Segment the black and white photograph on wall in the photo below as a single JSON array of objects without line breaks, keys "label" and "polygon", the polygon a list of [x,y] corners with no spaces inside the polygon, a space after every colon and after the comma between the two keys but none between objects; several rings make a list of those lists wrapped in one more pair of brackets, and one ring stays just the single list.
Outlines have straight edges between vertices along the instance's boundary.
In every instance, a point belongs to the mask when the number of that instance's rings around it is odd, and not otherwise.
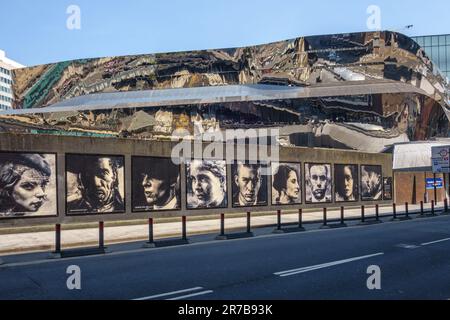
[{"label": "black and white photograph on wall", "polygon": [[359,180],[358,165],[346,165],[337,164],[335,167],[334,177],[335,191],[335,202],[355,202],[359,200]]},{"label": "black and white photograph on wall", "polygon": [[188,209],[228,208],[227,187],[227,169],[226,162],[222,160],[194,160],[186,163],[186,174],[187,206]]},{"label": "black and white photograph on wall", "polygon": [[280,163],[272,162],[272,205],[293,205],[302,203],[302,194],[301,183],[302,179],[301,174],[301,163]]},{"label": "black and white photograph on wall", "polygon": [[366,165],[361,165],[361,199],[364,201],[378,201],[382,200],[383,183],[382,174],[382,166]]},{"label": "black and white photograph on wall", "polygon": [[124,196],[125,192],[124,171],[124,156],[80,155],[70,154],[66,156],[66,210],[68,215],[81,215],[111,213],[121,213],[125,212]]},{"label": "black and white photograph on wall", "polygon": [[268,205],[268,191],[267,193],[268,182],[267,175],[263,174],[266,170],[266,166],[260,163],[258,164],[254,164],[243,162],[237,162],[232,165],[233,176],[232,177],[233,207],[241,207],[264,206]]},{"label": "black and white photograph on wall", "polygon": [[132,157],[132,204],[134,212],[181,210],[181,185],[180,166],[173,163],[172,159],[168,158],[142,157]]},{"label": "black and white photograph on wall", "polygon": [[383,179],[383,199],[386,200],[392,200],[393,198],[392,190],[393,186],[393,181],[392,177],[388,177]]},{"label": "black and white photograph on wall", "polygon": [[332,203],[332,183],[331,164],[323,164],[305,163],[305,189],[306,203]]},{"label": "black and white photograph on wall", "polygon": [[57,209],[56,154],[22,153],[2,153],[0,155],[0,218],[13,218],[34,217],[57,216]]}]

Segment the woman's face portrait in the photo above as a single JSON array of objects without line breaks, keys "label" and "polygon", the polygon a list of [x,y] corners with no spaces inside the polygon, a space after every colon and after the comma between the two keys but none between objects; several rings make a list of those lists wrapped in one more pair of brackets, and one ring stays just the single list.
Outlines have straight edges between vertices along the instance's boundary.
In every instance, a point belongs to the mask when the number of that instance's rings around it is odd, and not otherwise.
[{"label": "woman's face portrait", "polygon": [[354,184],[354,180],[353,173],[350,167],[348,166],[347,165],[344,169],[344,184],[345,196],[348,200],[349,199],[353,197]]},{"label": "woman's face portrait", "polygon": [[42,206],[46,200],[46,194],[45,190],[48,183],[48,179],[36,170],[30,168],[23,173],[19,181],[15,185],[12,190],[12,194],[11,195],[16,205],[26,212],[37,212]]},{"label": "woman's face portrait", "polygon": [[294,200],[298,198],[300,193],[300,186],[298,177],[296,172],[294,171],[290,171],[287,182],[286,189],[286,194],[290,199]]}]

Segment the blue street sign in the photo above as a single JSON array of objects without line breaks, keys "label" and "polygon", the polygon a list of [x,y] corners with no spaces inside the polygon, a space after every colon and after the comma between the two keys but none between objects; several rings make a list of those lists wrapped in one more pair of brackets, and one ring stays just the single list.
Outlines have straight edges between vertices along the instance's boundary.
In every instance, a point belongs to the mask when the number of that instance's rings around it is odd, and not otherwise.
[{"label": "blue street sign", "polygon": [[434,189],[436,185],[436,189],[442,189],[443,187],[443,179],[441,178],[437,178],[435,179],[431,178],[427,178],[426,181],[426,189],[429,190],[434,190]]}]

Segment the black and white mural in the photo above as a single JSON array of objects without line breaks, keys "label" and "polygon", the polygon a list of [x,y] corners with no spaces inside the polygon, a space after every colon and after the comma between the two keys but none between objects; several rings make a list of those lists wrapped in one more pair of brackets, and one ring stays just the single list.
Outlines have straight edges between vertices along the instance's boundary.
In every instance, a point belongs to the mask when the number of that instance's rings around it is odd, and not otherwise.
[{"label": "black and white mural", "polygon": [[12,218],[50,216],[57,216],[57,207],[56,154],[22,153],[8,153],[0,152],[0,218]]},{"label": "black and white mural", "polygon": [[124,171],[124,156],[84,155],[68,154],[66,157],[66,210],[68,215],[96,214],[105,213],[121,213],[125,212],[124,196],[125,192]]},{"label": "black and white mural", "polygon": [[301,163],[280,163],[272,162],[272,205],[287,205],[302,204],[302,189]]},{"label": "black and white mural", "polygon": [[172,159],[168,158],[140,157],[133,157],[132,160],[132,204],[134,212],[177,210],[181,210],[181,185],[180,166],[173,163]]},{"label": "black and white mural", "polygon": [[325,164],[305,163],[305,187],[306,203],[332,203],[332,185],[331,164]]},{"label": "black and white mural", "polygon": [[186,173],[187,209],[223,208],[228,208],[227,191],[227,169],[226,162],[221,160],[194,160],[186,164]]},{"label": "black and white mural", "polygon": [[361,197],[363,201],[378,201],[382,200],[383,187],[382,170],[382,166],[368,165],[361,165]]},{"label": "black and white mural", "polygon": [[334,177],[335,193],[335,202],[355,202],[359,200],[359,180],[358,165],[346,165],[337,164],[335,167]]},{"label": "black and white mural", "polygon": [[232,176],[233,199],[233,207],[242,207],[263,206],[268,205],[267,179],[267,175],[263,174],[266,170],[266,166],[262,164],[252,164],[244,162],[237,162],[232,165],[233,177]]}]

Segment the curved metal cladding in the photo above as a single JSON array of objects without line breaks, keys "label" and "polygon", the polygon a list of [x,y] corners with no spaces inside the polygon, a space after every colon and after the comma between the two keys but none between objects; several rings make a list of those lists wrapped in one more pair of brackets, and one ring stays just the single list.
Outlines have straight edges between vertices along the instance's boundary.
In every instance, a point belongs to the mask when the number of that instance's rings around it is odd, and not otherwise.
[{"label": "curved metal cladding", "polygon": [[[189,102],[168,103],[151,110],[143,106],[138,110],[116,110],[87,112],[80,112],[80,117],[66,116],[63,120],[58,116],[42,117],[38,120],[31,117],[25,121],[36,128],[51,128],[62,121],[65,127],[118,135],[124,132],[133,135],[135,131],[126,129],[135,114],[143,112],[157,119],[151,133],[166,134],[181,126],[195,127],[201,119],[217,128],[235,128],[243,125],[282,126],[292,125],[287,131],[291,144],[313,146],[325,146],[379,152],[386,146],[395,142],[427,139],[434,136],[447,135],[449,109],[446,82],[421,48],[411,39],[401,34],[387,31],[304,37],[264,45],[238,48],[77,60],[15,70],[14,75],[15,109],[40,108],[67,104],[76,107],[80,97],[90,98],[94,94],[101,94],[98,99],[112,93],[186,88],[276,85],[304,89],[303,94],[287,97],[250,99],[246,97],[222,102]],[[23,120],[16,116],[14,125]]]}]

